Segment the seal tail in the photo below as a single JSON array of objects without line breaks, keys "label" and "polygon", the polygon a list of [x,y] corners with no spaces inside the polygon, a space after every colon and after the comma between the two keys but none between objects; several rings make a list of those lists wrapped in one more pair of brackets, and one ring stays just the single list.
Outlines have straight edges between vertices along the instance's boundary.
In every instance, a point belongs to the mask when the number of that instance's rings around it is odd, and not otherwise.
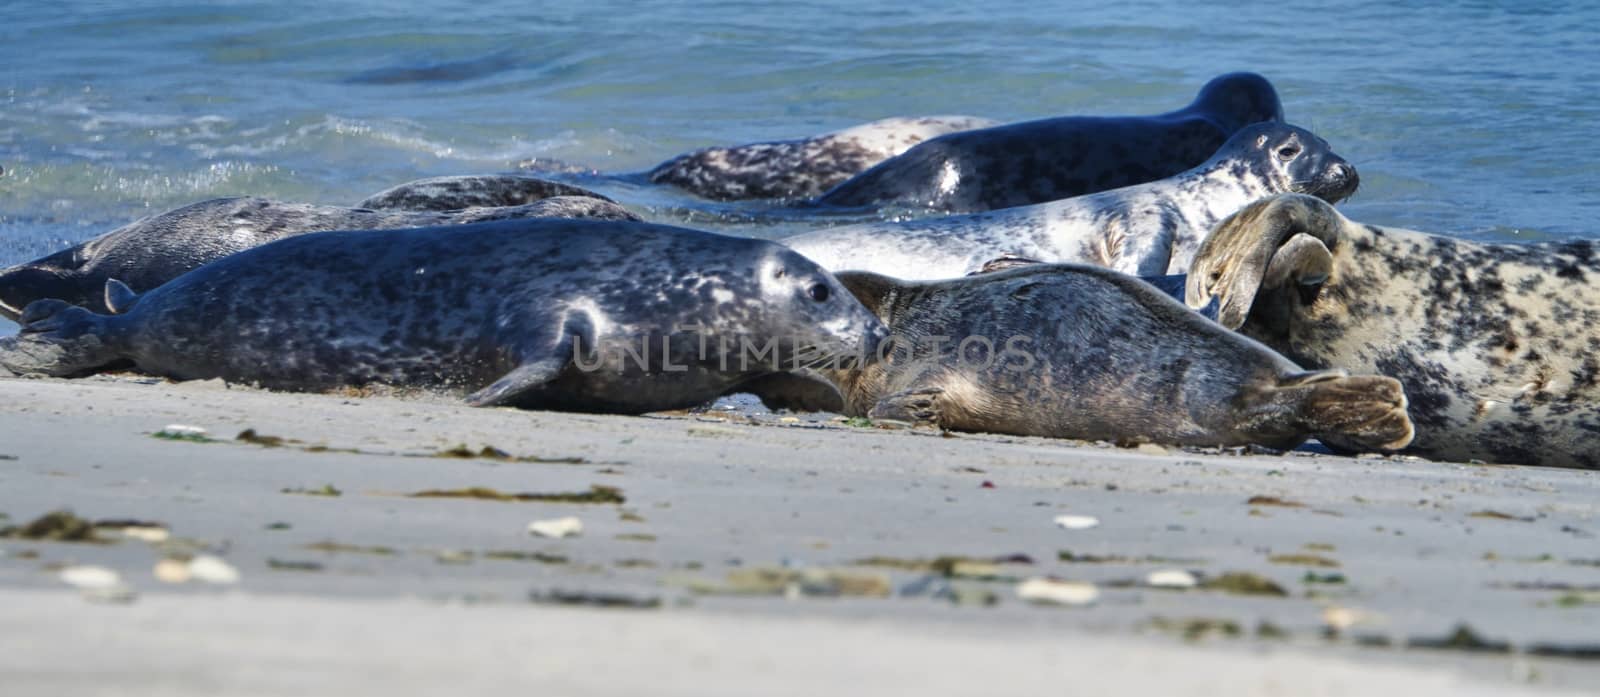
[{"label": "seal tail", "polygon": [[0,366],[18,374],[29,374],[62,377],[84,374],[116,362],[125,356],[115,343],[107,340],[111,333],[106,323],[110,318],[60,300],[47,299],[32,302],[22,311],[19,321],[22,326],[18,335],[0,338]]},{"label": "seal tail", "polygon": [[1275,437],[1284,442],[1290,432],[1300,435],[1311,434],[1332,447],[1355,451],[1389,451],[1402,449],[1413,440],[1414,428],[1407,412],[1408,402],[1400,382],[1391,378],[1378,376],[1350,376],[1340,369],[1289,374],[1279,379],[1277,386],[1252,393],[1245,398],[1258,420],[1257,427],[1266,437],[1261,441],[1270,444]]}]

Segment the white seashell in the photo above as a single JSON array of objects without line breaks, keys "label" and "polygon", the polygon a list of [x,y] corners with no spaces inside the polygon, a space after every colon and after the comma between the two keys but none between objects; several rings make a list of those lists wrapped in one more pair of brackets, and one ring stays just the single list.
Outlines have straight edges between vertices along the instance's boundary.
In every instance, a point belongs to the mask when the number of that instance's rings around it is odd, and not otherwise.
[{"label": "white seashell", "polygon": [[202,437],[207,435],[208,431],[203,428],[191,425],[177,424],[169,424],[155,434],[159,436],[179,438],[184,437]]},{"label": "white seashell", "polygon": [[157,562],[153,569],[153,574],[157,580],[166,583],[179,584],[188,582],[192,576],[187,562],[176,559],[167,558]]},{"label": "white seashell", "polygon": [[59,576],[60,580],[74,587],[85,590],[102,589],[112,588],[121,585],[120,575],[114,570],[105,567],[84,565],[82,566],[71,566],[61,569]]},{"label": "white seashell", "polygon": [[1387,619],[1381,614],[1358,609],[1339,606],[1327,606],[1322,613],[1322,620],[1327,627],[1341,631],[1356,626],[1381,626],[1387,624]]},{"label": "white seashell", "polygon": [[239,582],[241,578],[240,572],[232,565],[220,558],[209,555],[200,555],[192,559],[187,565],[187,569],[191,577],[199,581],[215,584],[234,584]]},{"label": "white seashell", "polygon": [[530,534],[541,537],[556,538],[562,538],[581,534],[583,529],[581,521],[575,517],[570,516],[561,518],[534,521],[529,524],[528,529]]},{"label": "white seashell", "polygon": [[1065,581],[1037,577],[1025,580],[1017,586],[1016,593],[1020,599],[1036,603],[1075,606],[1091,605],[1099,599],[1099,589],[1092,583],[1072,581]]},{"label": "white seashell", "polygon": [[129,538],[149,543],[159,543],[167,541],[171,533],[165,528],[149,526],[132,526],[120,529],[120,534]]},{"label": "white seashell", "polygon": [[1054,519],[1055,524],[1062,528],[1070,530],[1077,530],[1093,528],[1099,525],[1099,520],[1093,516],[1073,515],[1061,515]]},{"label": "white seashell", "polygon": [[1151,587],[1185,589],[1197,587],[1199,581],[1191,572],[1179,569],[1164,569],[1150,572],[1146,578],[1146,584]]}]

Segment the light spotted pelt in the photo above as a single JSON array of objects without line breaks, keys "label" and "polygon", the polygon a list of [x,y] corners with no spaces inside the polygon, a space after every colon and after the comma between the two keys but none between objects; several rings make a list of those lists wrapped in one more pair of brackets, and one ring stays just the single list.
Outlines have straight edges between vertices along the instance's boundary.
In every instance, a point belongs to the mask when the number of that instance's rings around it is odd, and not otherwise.
[{"label": "light spotted pelt", "polygon": [[1192,307],[1219,301],[1218,321],[1261,341],[1309,368],[1336,368],[1394,376],[1404,384],[1418,432],[1411,450],[1435,458],[1600,469],[1600,256],[1591,240],[1536,244],[1486,244],[1350,221],[1325,202],[1309,196],[1284,195],[1254,203],[1223,222],[1199,249],[1188,280],[1187,299]]}]

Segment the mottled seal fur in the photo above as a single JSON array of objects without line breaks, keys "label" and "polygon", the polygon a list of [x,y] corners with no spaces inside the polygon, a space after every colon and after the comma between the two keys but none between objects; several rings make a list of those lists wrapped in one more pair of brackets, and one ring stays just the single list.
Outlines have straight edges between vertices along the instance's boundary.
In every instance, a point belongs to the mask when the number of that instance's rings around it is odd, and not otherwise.
[{"label": "mottled seal fur", "polygon": [[969,116],[934,116],[914,118],[901,117],[884,119],[804,139],[764,142],[726,147],[710,147],[672,158],[653,168],[647,176],[652,183],[673,185],[702,197],[719,200],[732,200],[756,198],[803,199],[814,197],[883,160],[899,154],[927,139],[950,133],[995,125],[995,121]]},{"label": "mottled seal fur", "polygon": [[1482,244],[1423,233],[1351,222],[1322,200],[1286,194],[1250,205],[1219,225],[1200,248],[1188,279],[1187,297],[1191,305],[1219,302],[1219,322],[1260,340],[1306,366],[1377,372],[1403,382],[1419,432],[1411,451],[1440,459],[1600,468],[1600,252],[1591,240],[1536,244]]},{"label": "mottled seal fur", "polygon": [[356,208],[373,209],[423,210],[444,211],[480,207],[500,207],[521,206],[556,197],[585,197],[615,203],[612,199],[583,188],[531,176],[512,174],[493,174],[434,177],[413,181],[379,192],[357,204]]},{"label": "mottled seal fur", "polygon": [[1284,192],[1308,192],[1335,202],[1353,193],[1359,182],[1355,169],[1333,152],[1325,141],[1302,128],[1280,123],[1260,123],[1240,129],[1212,157],[1195,168],[1163,180],[1048,203],[973,214],[918,219],[904,222],[878,222],[820,230],[784,239],[784,243],[833,271],[865,270],[905,279],[951,278],[972,272],[987,260],[1008,254],[1042,261],[1090,263],[1141,276],[1183,273],[1203,237],[1223,218],[1262,196]]},{"label": "mottled seal fur", "polygon": [[[1270,349],[1194,314],[1181,303],[1136,278],[1086,265],[1032,265],[1021,268],[933,282],[905,282],[870,273],[845,272],[838,279],[890,327],[892,348],[883,360],[861,366],[816,369],[836,391],[837,404],[849,415],[932,423],[953,430],[1200,446],[1258,444],[1279,448],[1295,447],[1309,435],[1333,436],[1375,449],[1402,448],[1413,436],[1400,383],[1385,377],[1349,376],[1342,370],[1306,372]],[[814,409],[820,401],[793,378],[786,383],[771,381],[752,388],[773,406],[793,406],[790,396],[798,393]]]},{"label": "mottled seal fur", "polygon": [[1161,179],[1187,170],[1207,159],[1231,134],[1252,123],[1283,120],[1283,111],[1275,89],[1264,77],[1249,73],[1231,73],[1210,80],[1190,106],[1169,113],[1140,117],[1061,117],[968,130],[932,138],[848,180],[816,199],[827,206],[926,208],[949,212],[970,212],[1041,203]]},{"label": "mottled seal fur", "polygon": [[614,203],[593,197],[559,196],[521,205],[441,211],[377,210],[281,202],[257,197],[213,199],[145,218],[65,250],[0,271],[0,316],[15,320],[23,308],[34,300],[54,298],[102,312],[106,311],[103,292],[107,279],[117,278],[137,291],[149,290],[210,261],[279,239],[319,231],[421,227],[517,218],[550,217],[583,217],[616,220],[638,220],[635,216]]},{"label": "mottled seal fur", "polygon": [[[288,238],[218,260],[137,297],[112,285],[115,315],[99,314],[55,300],[36,301],[25,308],[20,335],[0,339],[0,365],[20,374],[76,375],[119,363],[175,379],[224,379],[273,389],[307,391],[373,384],[468,391],[469,404],[631,413],[698,405],[754,377],[838,355],[870,356],[886,329],[823,269],[776,243],[643,223],[541,219],[404,230],[342,231]],[[735,337],[770,351],[745,361]]]}]

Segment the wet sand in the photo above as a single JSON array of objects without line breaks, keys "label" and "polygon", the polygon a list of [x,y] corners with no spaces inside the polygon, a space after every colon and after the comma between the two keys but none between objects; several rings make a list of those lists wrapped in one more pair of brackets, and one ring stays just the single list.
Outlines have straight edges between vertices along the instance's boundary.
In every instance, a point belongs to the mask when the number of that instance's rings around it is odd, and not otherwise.
[{"label": "wet sand", "polygon": [[[0,669],[10,694],[424,693],[534,687],[553,694],[1029,693],[1348,694],[1549,694],[1600,687],[1600,472],[1306,454],[1214,453],[889,429],[817,415],[766,415],[758,409],[637,417],[466,409],[439,397],[291,395],[205,384],[98,378],[77,381],[0,379],[0,528],[65,508],[88,519],[160,522],[172,539],[149,543],[100,529],[109,545],[0,538]],[[1019,582],[1039,576],[1095,584],[1099,599],[1082,607],[1036,605],[1018,597]],[[159,560],[217,556],[240,574],[237,583],[163,583],[152,573]],[[118,571],[126,589],[94,601],[60,580],[60,569],[85,564]],[[529,535],[530,521],[578,517],[583,534],[558,540]],[[1152,571],[1186,571],[1201,587],[1184,590],[1149,586]],[[170,423],[204,428],[207,443],[153,437]],[[1069,530],[1054,522],[1062,515],[1094,517],[1097,526]],[[476,498],[407,496],[477,488]]]}]

